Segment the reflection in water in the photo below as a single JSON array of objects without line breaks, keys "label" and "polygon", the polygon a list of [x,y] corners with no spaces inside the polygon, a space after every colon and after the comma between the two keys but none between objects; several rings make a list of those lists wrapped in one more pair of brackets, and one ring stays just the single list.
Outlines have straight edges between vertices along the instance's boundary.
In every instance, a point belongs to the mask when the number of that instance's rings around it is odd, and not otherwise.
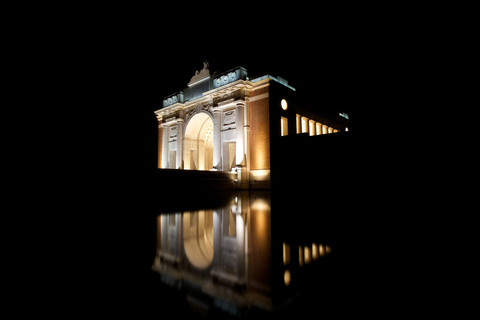
[{"label": "reflection in water", "polygon": [[[188,303],[195,309],[202,309],[202,315],[214,308],[242,317],[247,312],[271,312],[286,305],[302,286],[306,276],[311,280],[309,267],[317,268],[321,266],[322,261],[327,261],[332,250],[317,233],[312,236],[318,241],[305,242],[307,231],[291,221],[292,216],[283,216],[279,211],[275,227],[278,232],[272,234],[272,201],[269,192],[242,191],[236,194],[226,206],[218,208],[160,214],[157,219],[157,254],[152,269],[160,274],[162,283],[185,291]],[[295,235],[302,234],[302,238]]]},{"label": "reflection in water", "polygon": [[213,250],[213,210],[199,210],[201,211],[191,213],[187,212],[183,214],[183,243],[185,254],[187,259],[195,268],[204,269],[208,267],[212,262],[214,253]]}]

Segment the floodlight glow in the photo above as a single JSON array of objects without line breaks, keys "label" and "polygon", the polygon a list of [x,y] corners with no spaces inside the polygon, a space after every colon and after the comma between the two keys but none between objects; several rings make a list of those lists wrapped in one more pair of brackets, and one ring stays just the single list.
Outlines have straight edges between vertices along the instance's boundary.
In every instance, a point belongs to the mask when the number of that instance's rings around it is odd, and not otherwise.
[{"label": "floodlight glow", "polygon": [[284,99],[282,99],[281,102],[281,106],[283,110],[287,110],[288,105],[286,100]]}]

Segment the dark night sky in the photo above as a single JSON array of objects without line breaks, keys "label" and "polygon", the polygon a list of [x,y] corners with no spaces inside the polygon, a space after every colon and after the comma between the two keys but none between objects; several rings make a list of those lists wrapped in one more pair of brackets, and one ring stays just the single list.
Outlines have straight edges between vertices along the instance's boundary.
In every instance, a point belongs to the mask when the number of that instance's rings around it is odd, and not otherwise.
[{"label": "dark night sky", "polygon": [[250,76],[269,74],[285,78],[297,91],[306,107],[321,109],[324,112],[334,113],[340,111],[351,114],[358,105],[359,96],[362,92],[358,83],[365,71],[361,57],[360,48],[351,43],[342,43],[338,40],[322,43],[313,41],[308,45],[293,35],[285,39],[279,33],[277,37],[253,42],[253,46],[247,41],[231,42],[227,40],[215,43],[201,41],[176,48],[167,48],[168,41],[162,41],[162,44],[152,44],[139,39],[134,40],[136,48],[122,53],[121,60],[126,59],[130,61],[119,61],[120,93],[122,107],[127,116],[126,120],[131,121],[136,131],[133,138],[146,146],[156,145],[149,135],[156,133],[156,120],[153,112],[161,107],[164,97],[183,89],[197,70],[201,69],[205,60],[209,60],[211,75],[215,71],[223,72],[236,66],[244,66],[248,71]]},{"label": "dark night sky", "polygon": [[371,35],[363,29],[338,21],[308,18],[300,22],[271,14],[253,22],[254,18],[237,23],[235,28],[215,28],[217,19],[211,12],[208,19],[197,17],[198,23],[186,23],[187,27],[181,27],[177,20],[151,20],[131,28],[103,29],[86,51],[86,66],[95,72],[90,84],[100,92],[103,100],[96,107],[99,112],[108,114],[111,136],[106,138],[111,149],[107,153],[108,163],[113,163],[123,168],[154,168],[156,164],[157,122],[153,112],[161,107],[164,97],[183,89],[197,70],[201,69],[205,60],[209,60],[211,75],[215,71],[222,72],[237,66],[244,66],[251,76],[269,74],[286,78],[297,91],[305,107],[316,108],[328,113],[345,112],[350,115],[352,128],[359,109],[363,108],[372,87],[370,83],[373,78],[371,66],[377,55],[377,49],[372,47]]},{"label": "dark night sky", "polygon": [[[205,10],[198,10],[193,16],[165,21],[166,12],[160,12],[156,18],[137,17],[134,22],[121,15],[122,25],[110,21],[100,29],[95,28],[86,36],[80,31],[82,39],[75,38],[69,47],[62,45],[53,58],[69,56],[60,65],[59,81],[64,95],[60,97],[62,108],[73,111],[72,119],[79,121],[77,125],[68,124],[64,131],[55,131],[56,136],[65,136],[62,146],[72,146],[72,152],[67,157],[76,161],[68,166],[89,182],[89,188],[81,190],[80,199],[72,203],[88,203],[85,199],[92,197],[92,204],[102,200],[106,206],[89,205],[81,210],[81,216],[88,225],[98,225],[98,235],[92,235],[90,248],[97,256],[91,257],[91,251],[85,253],[89,260],[106,267],[105,274],[110,274],[114,262],[125,263],[125,249],[131,265],[139,253],[137,248],[142,245],[145,226],[150,227],[150,217],[143,214],[152,205],[162,201],[161,197],[149,193],[149,175],[156,165],[158,123],[153,112],[161,107],[164,97],[183,89],[197,70],[201,69],[205,60],[210,61],[210,71],[224,71],[237,66],[244,66],[251,76],[269,74],[287,79],[308,106],[328,110],[337,110],[349,113],[353,128],[356,119],[370,103],[370,97],[378,90],[371,84],[378,82],[372,70],[378,71],[378,46],[372,46],[370,34],[352,23],[325,21],[315,13],[298,21],[304,15],[280,16],[275,15],[251,17],[253,21],[234,20],[233,27],[225,23],[224,16]],[[78,142],[72,142],[71,133],[78,134]],[[117,274],[112,274],[111,283],[117,283]],[[145,266],[150,267],[151,258],[147,255]],[[61,78],[62,72],[69,74],[68,80]],[[60,89],[48,88],[57,95]],[[123,276],[128,264],[118,274]],[[304,13],[313,8],[302,8]]]}]

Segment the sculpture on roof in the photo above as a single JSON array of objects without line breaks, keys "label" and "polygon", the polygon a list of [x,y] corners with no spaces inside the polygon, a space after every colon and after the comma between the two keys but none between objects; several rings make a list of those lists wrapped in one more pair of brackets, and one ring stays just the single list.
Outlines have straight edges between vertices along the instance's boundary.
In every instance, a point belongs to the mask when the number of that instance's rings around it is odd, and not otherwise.
[{"label": "sculpture on roof", "polygon": [[204,61],[203,64],[204,65],[202,70],[196,70],[195,74],[191,79],[188,85],[190,85],[201,80],[205,79],[210,77],[210,72],[208,68],[209,67],[209,63],[208,61]]}]

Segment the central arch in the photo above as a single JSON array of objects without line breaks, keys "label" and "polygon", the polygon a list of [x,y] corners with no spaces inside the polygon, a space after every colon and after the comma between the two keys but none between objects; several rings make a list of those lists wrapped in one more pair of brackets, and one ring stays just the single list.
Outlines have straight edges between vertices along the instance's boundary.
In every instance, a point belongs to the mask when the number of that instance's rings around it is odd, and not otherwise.
[{"label": "central arch", "polygon": [[185,131],[184,144],[184,169],[189,170],[210,170],[213,166],[213,122],[209,115],[202,112],[193,116],[188,123]]}]

